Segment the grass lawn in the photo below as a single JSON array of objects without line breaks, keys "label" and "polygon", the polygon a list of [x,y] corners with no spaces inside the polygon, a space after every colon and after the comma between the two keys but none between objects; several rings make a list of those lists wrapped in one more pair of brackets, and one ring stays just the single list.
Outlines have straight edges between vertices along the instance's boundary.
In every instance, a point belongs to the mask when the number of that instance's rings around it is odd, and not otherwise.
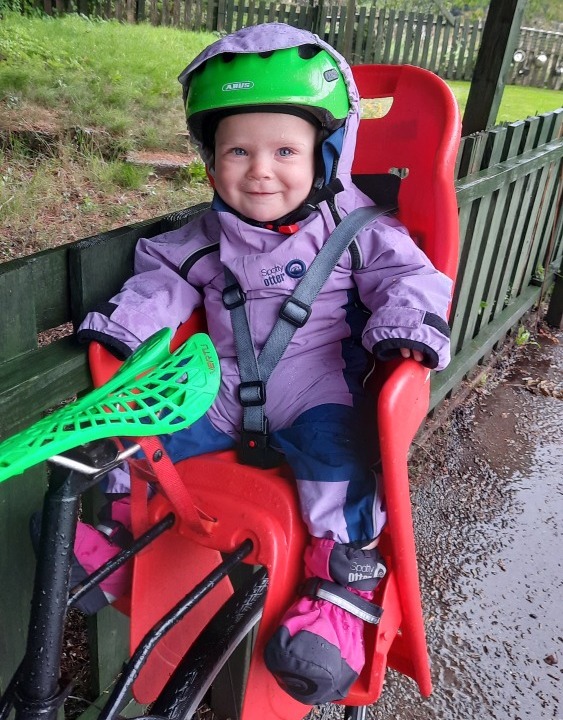
[{"label": "grass lawn", "polygon": [[[511,85],[505,87],[497,119],[497,124],[519,120],[555,110],[563,106],[563,92],[561,91]],[[469,92],[470,82],[448,81],[448,84],[451,88],[463,113]]]}]

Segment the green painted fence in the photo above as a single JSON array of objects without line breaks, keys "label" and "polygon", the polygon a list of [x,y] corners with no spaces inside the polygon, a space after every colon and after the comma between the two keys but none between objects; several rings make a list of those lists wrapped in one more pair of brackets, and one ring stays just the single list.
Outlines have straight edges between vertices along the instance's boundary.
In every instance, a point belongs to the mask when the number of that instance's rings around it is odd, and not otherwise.
[{"label": "green painted fence", "polygon": [[[446,370],[432,378],[432,406],[447,396],[520,321],[523,315],[545,296],[563,259],[563,214],[561,210],[563,151],[563,109],[463,139],[457,167],[461,236],[461,261],[452,314],[453,361]],[[196,208],[122,228],[0,265],[0,438],[28,424],[52,406],[90,387],[85,354],[69,335],[47,345],[43,341],[45,331],[61,327],[67,334],[89,309],[116,292],[132,269],[133,250],[137,240],[182,226],[203,208]],[[39,506],[45,483],[43,467],[0,485],[0,656],[0,692],[5,686],[23,654],[34,561],[27,532],[28,516]],[[118,672],[125,653],[126,620],[109,607],[90,623],[94,694],[100,694]]]},{"label": "green painted fence", "polygon": [[[233,0],[35,0],[36,4],[48,13],[79,12],[86,15],[130,22],[148,21],[156,25],[168,25],[195,31],[215,31],[228,33],[248,25],[277,21],[312,30],[332,44],[352,63],[408,63],[429,69],[447,80],[471,80],[484,24],[457,16],[432,15],[415,10],[411,12],[386,8],[378,5],[356,7],[354,14],[349,14],[347,4],[333,3],[317,0],[308,3],[249,0],[240,3]],[[559,89],[563,86],[563,33],[522,27],[516,56],[508,76],[508,83]],[[7,5],[21,10],[23,0],[5,0]]]}]

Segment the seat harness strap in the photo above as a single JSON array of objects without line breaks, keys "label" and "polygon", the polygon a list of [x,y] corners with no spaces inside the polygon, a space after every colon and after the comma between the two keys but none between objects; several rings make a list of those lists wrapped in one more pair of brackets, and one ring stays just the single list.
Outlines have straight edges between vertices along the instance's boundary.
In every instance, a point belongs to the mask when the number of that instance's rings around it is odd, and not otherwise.
[{"label": "seat harness strap", "polygon": [[266,396],[266,384],[271,374],[286,350],[296,330],[304,326],[311,313],[311,305],[347,248],[361,230],[375,219],[396,209],[389,206],[384,207],[368,206],[356,209],[346,216],[329,236],[290,297],[282,303],[277,320],[260,353],[256,356],[245,307],[245,294],[231,271],[225,265],[224,270],[226,287],[223,292],[223,304],[230,312],[241,382],[239,386],[239,400],[243,408],[243,423],[238,457],[243,463],[260,467],[274,467],[280,464],[280,456],[268,443],[268,421],[264,411]]}]

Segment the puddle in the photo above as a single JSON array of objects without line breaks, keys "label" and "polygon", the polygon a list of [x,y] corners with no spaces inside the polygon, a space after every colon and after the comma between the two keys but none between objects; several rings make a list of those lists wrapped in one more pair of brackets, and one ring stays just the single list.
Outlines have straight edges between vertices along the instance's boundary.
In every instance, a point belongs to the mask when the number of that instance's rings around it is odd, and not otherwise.
[{"label": "puddle", "polygon": [[[412,493],[422,589],[434,689],[431,698],[421,699],[412,681],[390,672],[381,700],[367,714],[374,720],[467,720],[474,717],[495,720],[562,720],[561,689],[563,682],[563,556],[561,538],[563,523],[563,404],[560,392],[563,375],[563,346],[559,345],[525,349],[500,383],[476,397],[472,406],[461,408],[448,431],[432,442],[439,460],[428,458],[428,477],[420,476]],[[558,391],[547,395],[529,388],[528,378],[545,378]]]}]

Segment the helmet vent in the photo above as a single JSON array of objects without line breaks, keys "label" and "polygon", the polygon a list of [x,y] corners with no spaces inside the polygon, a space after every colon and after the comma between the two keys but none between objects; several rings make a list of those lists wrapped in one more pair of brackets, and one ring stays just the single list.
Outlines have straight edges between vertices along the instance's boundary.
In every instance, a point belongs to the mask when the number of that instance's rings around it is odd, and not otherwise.
[{"label": "helmet vent", "polygon": [[274,51],[272,49],[271,51],[267,51],[258,53],[259,57],[264,58],[268,58],[273,55]]},{"label": "helmet vent", "polygon": [[224,63],[228,63],[232,62],[235,58],[236,57],[236,53],[230,52],[226,53],[222,53],[221,58]]},{"label": "helmet vent", "polygon": [[311,44],[305,44],[307,45],[302,45],[298,47],[298,54],[301,59],[307,60],[311,59],[317,55],[321,51],[321,47]]}]

